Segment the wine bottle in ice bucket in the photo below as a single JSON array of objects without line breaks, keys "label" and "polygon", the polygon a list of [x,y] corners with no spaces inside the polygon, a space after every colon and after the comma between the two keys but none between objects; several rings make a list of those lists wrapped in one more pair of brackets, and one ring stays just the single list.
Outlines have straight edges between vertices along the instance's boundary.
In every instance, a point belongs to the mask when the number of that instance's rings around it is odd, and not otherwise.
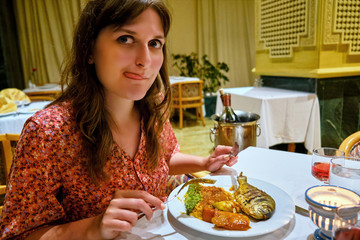
[{"label": "wine bottle in ice bucket", "polygon": [[224,93],[222,89],[220,91],[219,89],[221,99],[223,104],[223,111],[219,119],[220,122],[232,123],[236,122],[240,122],[240,120],[238,116],[235,113],[231,106],[231,94],[227,93]]}]

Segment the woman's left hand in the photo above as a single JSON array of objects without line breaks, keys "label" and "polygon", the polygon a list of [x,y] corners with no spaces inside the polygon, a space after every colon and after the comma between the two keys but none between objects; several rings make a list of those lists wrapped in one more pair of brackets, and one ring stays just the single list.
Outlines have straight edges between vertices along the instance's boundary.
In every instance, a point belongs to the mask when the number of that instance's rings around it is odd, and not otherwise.
[{"label": "woman's left hand", "polygon": [[232,148],[233,147],[229,146],[218,145],[210,156],[208,157],[206,163],[205,161],[205,166],[208,171],[213,172],[218,170],[224,166],[225,165],[229,166],[230,167],[237,163],[238,157],[231,154],[230,153],[232,152]]}]

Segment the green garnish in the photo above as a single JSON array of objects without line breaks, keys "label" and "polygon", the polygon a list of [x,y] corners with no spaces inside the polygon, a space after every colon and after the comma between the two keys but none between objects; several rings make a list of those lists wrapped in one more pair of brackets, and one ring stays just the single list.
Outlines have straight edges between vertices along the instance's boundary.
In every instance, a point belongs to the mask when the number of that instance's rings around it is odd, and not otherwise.
[{"label": "green garnish", "polygon": [[198,202],[200,202],[202,198],[201,195],[201,188],[199,184],[197,183],[193,184],[189,184],[188,190],[185,195],[185,203],[186,213],[189,215],[193,210]]}]

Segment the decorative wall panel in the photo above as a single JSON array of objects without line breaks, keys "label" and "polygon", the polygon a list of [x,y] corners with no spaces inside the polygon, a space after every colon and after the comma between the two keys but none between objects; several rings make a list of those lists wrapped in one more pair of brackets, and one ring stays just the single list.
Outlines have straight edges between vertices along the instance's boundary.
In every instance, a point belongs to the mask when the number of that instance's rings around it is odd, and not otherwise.
[{"label": "decorative wall panel", "polygon": [[324,44],[344,44],[348,45],[348,53],[351,55],[355,55],[360,54],[360,0],[327,0],[326,2],[325,15]]},{"label": "decorative wall panel", "polygon": [[256,4],[256,35],[255,33],[256,47],[257,51],[265,50],[269,50],[269,54],[270,58],[292,57],[294,47],[315,46],[316,26],[316,18],[317,0],[258,0],[260,4]]}]

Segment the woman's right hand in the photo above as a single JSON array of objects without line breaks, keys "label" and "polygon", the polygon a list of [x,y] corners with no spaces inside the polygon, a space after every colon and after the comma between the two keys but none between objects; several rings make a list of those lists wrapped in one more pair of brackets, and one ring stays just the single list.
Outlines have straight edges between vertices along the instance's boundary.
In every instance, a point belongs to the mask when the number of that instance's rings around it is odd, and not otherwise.
[{"label": "woman's right hand", "polygon": [[138,212],[143,212],[148,220],[152,219],[153,211],[155,211],[150,208],[155,206],[155,210],[161,210],[165,208],[165,206],[161,200],[145,191],[135,190],[116,190],[114,197],[111,201],[105,212],[97,217],[96,218],[98,222],[97,226],[100,235],[102,239],[113,239],[117,237],[121,232],[130,231],[136,224],[138,220]]}]

